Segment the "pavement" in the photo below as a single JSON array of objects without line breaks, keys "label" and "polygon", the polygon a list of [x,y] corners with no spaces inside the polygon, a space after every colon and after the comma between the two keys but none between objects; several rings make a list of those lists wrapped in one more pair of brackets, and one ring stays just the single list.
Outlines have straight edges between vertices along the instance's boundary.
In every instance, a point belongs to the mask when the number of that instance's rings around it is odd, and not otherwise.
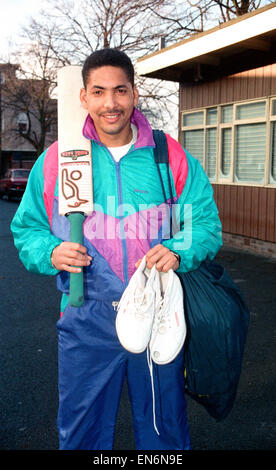
[{"label": "pavement", "polygon": [[[187,396],[188,412],[192,449],[201,451],[212,450],[220,451],[227,450],[276,450],[276,307],[276,261],[259,255],[251,254],[233,248],[223,247],[216,257],[216,261],[222,264],[241,289],[250,310],[250,320],[248,334],[243,361],[243,367],[235,403],[231,413],[222,422],[217,422],[198,404]],[[119,426],[121,430],[127,424],[126,434],[130,437],[132,433],[130,425],[130,414],[127,421],[123,421],[125,417],[123,413],[119,419]],[[124,441],[129,449],[134,448],[133,440],[129,438],[129,441]],[[125,390],[125,399],[121,406],[125,407],[127,398]],[[120,439],[118,438],[116,444],[120,449]]]},{"label": "pavement", "polygon": [[[0,276],[0,318],[1,322],[0,335],[0,352],[1,356],[0,379],[0,450],[26,450],[49,451],[58,449],[58,442],[56,428],[56,416],[58,404],[57,387],[57,340],[55,324],[58,318],[59,296],[56,292],[54,279],[29,273],[24,268],[18,258],[9,228],[9,224],[18,205],[17,201],[9,201],[2,199],[0,203],[0,258],[2,269]],[[192,450],[258,450],[267,451],[276,450],[276,378],[275,374],[276,354],[276,260],[225,247],[217,255],[217,261],[224,265],[231,276],[239,285],[249,306],[250,312],[250,320],[248,336],[245,349],[243,367],[235,405],[229,416],[222,422],[216,423],[200,405],[187,398]],[[135,446],[132,427],[132,419],[127,390],[124,385],[118,416],[115,437],[114,450],[134,450]]]}]

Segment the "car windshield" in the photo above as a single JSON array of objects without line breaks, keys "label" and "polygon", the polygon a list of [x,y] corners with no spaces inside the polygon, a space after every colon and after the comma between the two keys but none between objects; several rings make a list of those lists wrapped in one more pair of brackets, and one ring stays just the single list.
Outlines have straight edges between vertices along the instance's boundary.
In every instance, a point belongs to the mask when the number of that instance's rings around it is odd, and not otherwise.
[{"label": "car windshield", "polygon": [[13,170],[12,176],[16,178],[28,178],[29,174],[29,170],[15,170],[14,172]]}]

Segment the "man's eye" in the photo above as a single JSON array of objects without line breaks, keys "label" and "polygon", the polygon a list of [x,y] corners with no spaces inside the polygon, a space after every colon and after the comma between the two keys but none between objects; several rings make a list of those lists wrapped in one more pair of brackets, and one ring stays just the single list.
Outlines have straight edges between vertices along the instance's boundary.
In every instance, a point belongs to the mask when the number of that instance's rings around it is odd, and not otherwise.
[{"label": "man's eye", "polygon": [[100,96],[102,93],[102,91],[100,90],[94,90],[93,93],[94,96]]},{"label": "man's eye", "polygon": [[121,90],[120,88],[117,90],[119,94],[125,94],[126,93],[126,89],[122,88]]}]

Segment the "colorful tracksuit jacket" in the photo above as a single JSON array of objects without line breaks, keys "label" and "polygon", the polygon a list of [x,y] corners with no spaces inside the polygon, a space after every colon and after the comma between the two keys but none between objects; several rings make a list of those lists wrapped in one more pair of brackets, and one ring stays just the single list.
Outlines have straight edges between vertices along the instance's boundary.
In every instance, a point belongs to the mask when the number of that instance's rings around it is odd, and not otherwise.
[{"label": "colorful tracksuit jacket", "polygon": [[[63,314],[57,323],[59,338],[59,403],[58,426],[61,449],[112,449],[117,410],[123,381],[127,377],[134,419],[134,430],[137,449],[189,449],[189,440],[184,393],[185,385],[183,355],[179,355],[171,364],[153,368],[155,400],[154,406],[146,353],[135,355],[123,350],[116,335],[114,302],[118,302],[135,269],[135,263],[152,247],[159,243],[180,254],[181,260],[179,270],[185,272],[197,268],[204,259],[214,257],[222,244],[221,225],[214,200],[212,187],[198,160],[193,157],[168,135],[169,165],[177,221],[174,236],[170,239],[168,208],[169,188],[165,163],[160,165],[166,193],[168,197],[165,202],[154,157],[154,143],[152,131],[147,119],[135,108],[131,120],[138,129],[137,141],[117,163],[107,148],[100,142],[91,118],[87,117],[83,129],[84,136],[91,140],[93,164],[93,182],[94,212],[85,219],[83,226],[84,244],[93,260],[90,266],[84,269],[84,305],[77,309],[68,304],[69,276],[68,272],[59,272],[51,265],[51,253],[55,246],[70,239],[69,219],[58,214],[58,141],[51,145],[37,160],[30,174],[26,190],[11,225],[15,245],[19,252],[20,259],[29,271],[47,275],[56,275],[58,288],[62,293],[61,310]],[[160,434],[155,433],[152,423],[153,407]]]},{"label": "colorful tracksuit jacket", "polygon": [[[167,212],[153,154],[154,144],[151,127],[143,115],[135,108],[131,121],[139,128],[137,142],[118,163],[114,161],[109,151],[99,140],[91,118],[87,117],[83,131],[85,136],[91,140],[93,160],[93,177],[94,211],[84,222],[84,243],[93,259],[92,265],[85,270],[86,295],[90,298],[106,298],[119,299],[135,269],[135,264],[151,247],[160,242],[170,249],[179,253],[181,257],[179,271],[185,272],[197,268],[203,259],[214,257],[221,245],[221,225],[214,200],[212,187],[199,162],[186,151],[173,139],[167,135],[171,176],[174,193],[174,201],[178,208],[178,231],[172,239],[169,238]],[[57,275],[58,288],[64,293],[68,293],[68,273],[59,273],[53,267],[50,260],[52,251],[62,241],[70,239],[68,219],[58,214],[58,175],[57,141],[37,159],[31,172],[26,190],[21,203],[12,222],[11,228],[21,261],[29,271],[49,275]],[[169,201],[169,189],[166,183],[166,169],[160,165]]]}]

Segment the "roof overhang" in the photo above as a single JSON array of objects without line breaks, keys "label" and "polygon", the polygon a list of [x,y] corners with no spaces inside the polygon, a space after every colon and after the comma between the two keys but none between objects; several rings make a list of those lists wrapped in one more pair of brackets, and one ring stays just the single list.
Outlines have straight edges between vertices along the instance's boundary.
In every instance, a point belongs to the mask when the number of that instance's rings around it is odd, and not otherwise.
[{"label": "roof overhang", "polygon": [[276,1],[274,3],[250,13],[234,19],[208,31],[197,34],[190,38],[151,54],[137,61],[136,68],[138,75],[178,82],[191,82],[203,79],[211,79],[220,75],[228,75],[248,68],[252,68],[275,62],[276,54]]}]

